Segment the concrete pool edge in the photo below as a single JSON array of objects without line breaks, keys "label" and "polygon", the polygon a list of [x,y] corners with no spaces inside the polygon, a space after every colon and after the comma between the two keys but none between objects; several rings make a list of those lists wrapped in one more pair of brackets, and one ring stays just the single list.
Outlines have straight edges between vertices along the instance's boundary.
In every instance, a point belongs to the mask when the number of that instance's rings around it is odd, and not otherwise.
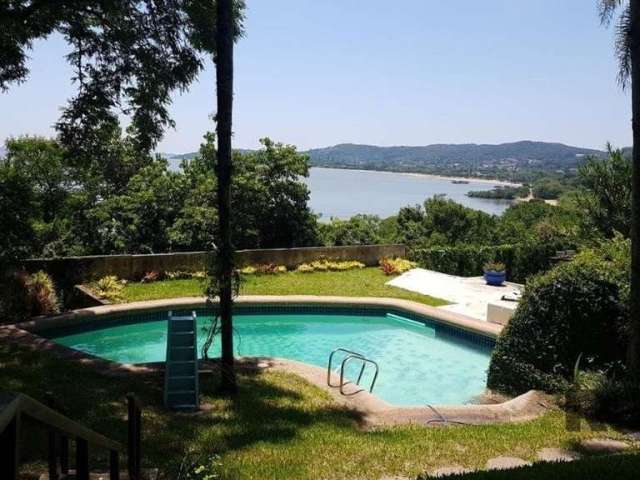
[{"label": "concrete pool edge", "polygon": [[[416,302],[401,299],[370,297],[350,297],[299,295],[279,296],[254,296],[249,295],[238,297],[234,302],[239,305],[274,305],[291,306],[318,305],[348,307],[363,307],[397,309],[430,318],[436,322],[494,340],[499,336],[504,326],[479,320],[457,313],[444,310]],[[162,311],[172,308],[186,309],[206,306],[208,302],[206,297],[182,297],[176,298],[106,305],[73,310],[56,316],[36,318],[14,325],[18,328],[35,333],[55,328],[77,325],[84,321],[128,313]]]},{"label": "concrete pool edge", "polygon": [[[313,385],[328,393],[337,404],[360,413],[363,428],[385,427],[412,424],[432,426],[467,424],[472,425],[526,421],[535,419],[554,407],[552,397],[533,390],[502,403],[490,404],[446,405],[428,405],[417,407],[394,406],[375,396],[352,385],[347,386],[347,396],[340,395],[337,388],[328,387],[326,380],[327,372],[324,368],[288,359],[265,357],[240,357],[237,363],[239,368],[246,368],[247,363],[261,369],[280,371],[296,375]],[[94,369],[99,373],[120,378],[141,375],[161,375],[165,366],[161,363],[139,364],[123,364],[103,359],[84,352],[61,345],[15,325],[0,326],[0,342],[4,342],[16,344],[39,351],[46,351],[66,360],[78,362]],[[205,368],[216,363],[203,364]],[[337,377],[332,380],[337,383]]]},{"label": "concrete pool edge", "polygon": [[[252,361],[265,363],[265,368],[284,371],[295,374],[330,394],[337,403],[361,413],[368,427],[408,424],[438,425],[449,424],[482,424],[524,421],[538,417],[554,405],[551,398],[540,392],[532,391],[502,403],[434,406],[406,407],[392,405],[365,391],[349,391],[353,395],[343,396],[326,384],[326,369],[296,361],[279,358],[245,358],[240,359],[239,364]],[[110,305],[80,309],[52,317],[42,317],[18,324],[0,327],[0,339],[51,352],[63,358],[89,365],[101,373],[118,376],[141,374],[159,374],[163,369],[162,364],[120,364],[63,346],[37,334],[53,328],[76,325],[126,313],[162,311],[171,308],[205,307],[207,300],[203,297],[184,297],[178,298]],[[315,305],[389,308],[403,310],[428,317],[438,322],[495,340],[503,327],[406,300],[381,298],[299,296],[241,296],[235,301],[239,304],[254,305],[285,305],[294,306]]]}]

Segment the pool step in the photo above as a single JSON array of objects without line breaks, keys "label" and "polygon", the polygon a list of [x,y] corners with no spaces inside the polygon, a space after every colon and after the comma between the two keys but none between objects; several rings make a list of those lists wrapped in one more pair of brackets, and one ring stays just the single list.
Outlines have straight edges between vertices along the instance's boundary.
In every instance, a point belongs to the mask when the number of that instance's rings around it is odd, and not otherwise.
[{"label": "pool step", "polygon": [[199,395],[198,372],[196,314],[192,312],[191,316],[173,316],[172,312],[169,312],[168,325],[164,399],[166,407],[174,409],[197,409],[199,405]]}]

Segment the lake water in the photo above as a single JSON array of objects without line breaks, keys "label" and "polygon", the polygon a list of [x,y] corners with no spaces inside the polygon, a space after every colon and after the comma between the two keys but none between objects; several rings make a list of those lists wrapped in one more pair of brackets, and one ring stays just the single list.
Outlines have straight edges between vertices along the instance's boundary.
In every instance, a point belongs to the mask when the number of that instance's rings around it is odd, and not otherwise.
[{"label": "lake water", "polygon": [[463,205],[489,213],[499,215],[511,205],[512,201],[474,198],[467,197],[466,193],[472,190],[491,190],[497,185],[489,182],[471,181],[467,184],[453,184],[450,179],[419,175],[401,173],[321,168],[311,168],[307,183],[311,191],[310,206],[313,211],[322,215],[321,220],[328,221],[331,217],[348,218],[359,213],[378,215],[383,218],[396,214],[401,207],[423,203],[428,198],[438,195],[442,195]]}]

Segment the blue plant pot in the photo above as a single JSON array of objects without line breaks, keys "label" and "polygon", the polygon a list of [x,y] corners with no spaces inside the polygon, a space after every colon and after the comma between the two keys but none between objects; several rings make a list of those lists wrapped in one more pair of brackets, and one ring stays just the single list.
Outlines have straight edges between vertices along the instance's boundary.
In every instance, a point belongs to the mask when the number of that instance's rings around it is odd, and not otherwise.
[{"label": "blue plant pot", "polygon": [[491,286],[502,286],[506,279],[506,272],[488,271],[484,271],[484,278],[487,284]]}]

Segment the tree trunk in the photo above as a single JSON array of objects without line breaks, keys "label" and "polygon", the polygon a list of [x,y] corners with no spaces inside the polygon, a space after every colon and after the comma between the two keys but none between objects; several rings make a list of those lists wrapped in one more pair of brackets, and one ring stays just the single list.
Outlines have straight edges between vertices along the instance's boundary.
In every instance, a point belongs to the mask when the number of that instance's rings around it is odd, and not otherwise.
[{"label": "tree trunk", "polygon": [[219,265],[220,280],[221,360],[221,380],[220,389],[231,394],[237,390],[234,367],[232,315],[232,301],[233,249],[231,241],[230,214],[230,193],[232,169],[232,151],[231,147],[233,88],[233,0],[216,0],[216,53],[215,57],[217,90],[217,136],[218,142],[216,170],[218,181],[219,243],[217,252]]}]

